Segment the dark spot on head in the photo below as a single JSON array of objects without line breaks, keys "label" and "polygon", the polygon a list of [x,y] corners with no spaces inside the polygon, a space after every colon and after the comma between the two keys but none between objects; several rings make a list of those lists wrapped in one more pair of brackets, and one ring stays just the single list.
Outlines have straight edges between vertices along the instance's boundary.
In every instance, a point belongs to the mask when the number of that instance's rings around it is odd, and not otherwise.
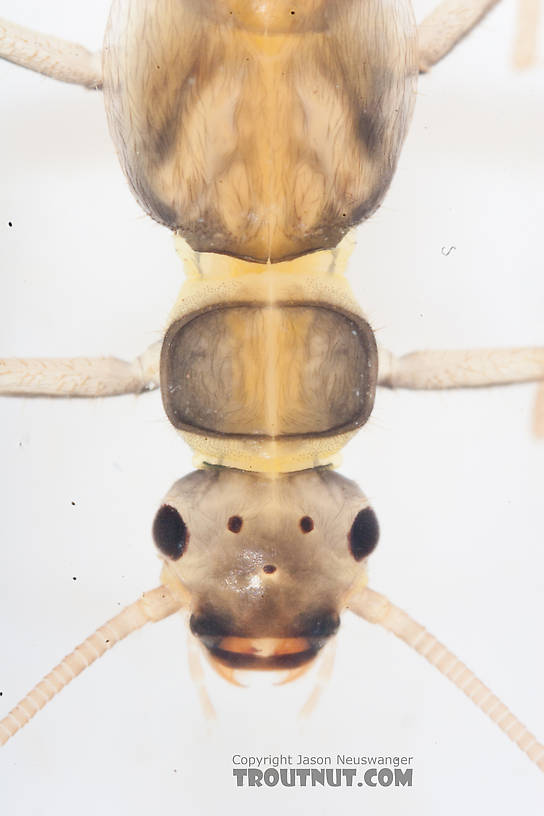
[{"label": "dark spot on head", "polygon": [[76,581],[77,579],[78,578],[74,576],[73,579],[73,581]]},{"label": "dark spot on head", "polygon": [[8,223],[9,228],[10,227],[14,226],[13,225],[13,224],[10,220]]},{"label": "dark spot on head", "polygon": [[295,15],[295,11],[293,10],[291,10],[290,13],[291,15]]},{"label": "dark spot on head", "polygon": [[166,556],[174,560],[178,560],[183,554],[187,546],[188,532],[185,524],[177,509],[169,505],[163,505],[156,514],[153,524],[153,538],[158,549]]},{"label": "dark spot on head", "polygon": [[276,566],[269,564],[263,566],[263,571],[267,574],[272,574],[277,570]]},{"label": "dark spot on head", "polygon": [[338,615],[335,611],[325,610],[304,614],[299,616],[296,621],[296,631],[297,635],[311,639],[316,639],[321,640],[320,647],[327,638],[335,634],[340,624],[340,620]]},{"label": "dark spot on head", "polygon": [[243,519],[239,516],[235,515],[230,517],[227,524],[229,530],[234,533],[239,533],[242,528],[243,523]]},{"label": "dark spot on head", "polygon": [[312,518],[308,516],[305,516],[300,519],[299,525],[303,533],[307,533],[311,532],[314,528],[314,523]]},{"label": "dark spot on head", "polygon": [[358,513],[351,527],[348,537],[351,552],[356,561],[360,561],[371,553],[375,548],[377,544],[379,536],[379,525],[375,514],[371,507],[368,507]]},{"label": "dark spot on head", "polygon": [[189,623],[191,632],[196,636],[201,638],[206,643],[207,640],[229,636],[234,631],[233,622],[226,615],[209,608],[205,608],[191,615]]},{"label": "dark spot on head", "polygon": [[71,503],[72,506],[75,506],[76,504],[73,500]]}]

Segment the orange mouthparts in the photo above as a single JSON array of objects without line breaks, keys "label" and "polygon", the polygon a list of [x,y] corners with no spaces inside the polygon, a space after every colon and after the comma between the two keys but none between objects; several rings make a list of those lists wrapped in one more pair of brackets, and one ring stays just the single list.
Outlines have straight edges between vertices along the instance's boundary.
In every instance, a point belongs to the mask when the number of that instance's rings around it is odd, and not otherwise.
[{"label": "orange mouthparts", "polygon": [[220,639],[214,643],[206,646],[211,657],[216,661],[224,666],[234,669],[271,670],[294,669],[310,662],[317,654],[323,644],[321,640],[302,637],[282,638],[249,638],[228,636]]}]

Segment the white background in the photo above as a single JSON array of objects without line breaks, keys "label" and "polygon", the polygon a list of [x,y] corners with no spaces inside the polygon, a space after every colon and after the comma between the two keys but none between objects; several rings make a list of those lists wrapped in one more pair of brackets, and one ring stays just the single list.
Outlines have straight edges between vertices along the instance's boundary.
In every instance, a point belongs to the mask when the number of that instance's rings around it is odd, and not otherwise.
[{"label": "white background", "polygon": [[[178,616],[132,636],[75,682],[5,748],[0,761],[0,797],[5,814],[148,814],[158,808],[185,815],[226,809],[236,814],[313,812],[456,814],[460,811],[540,814],[544,788],[542,775],[477,709],[424,661],[392,637],[346,614],[340,634],[334,673],[311,720],[301,722],[296,714],[308,693],[307,685],[243,691],[209,675],[208,687],[219,715],[215,723],[204,720],[188,670],[184,621]],[[516,75],[509,66],[515,5],[506,1],[428,77],[421,78],[415,117],[392,188],[377,216],[361,228],[349,278],[382,343],[399,353],[414,349],[543,344],[543,61],[529,73]],[[356,479],[372,500],[382,525],[382,539],[371,563],[371,584],[410,612],[456,652],[544,739],[542,634],[544,444],[535,442],[530,432],[534,385],[469,393],[380,393],[370,422],[347,448],[341,473]],[[0,621],[0,705],[4,713],[74,645],[142,591],[157,584],[159,568],[149,533],[155,509],[172,482],[191,469],[190,455],[164,417],[158,393],[97,401],[2,400],[0,404],[1,518]],[[0,350],[3,355],[114,355],[131,358],[158,338],[183,277],[168,232],[142,215],[130,195],[108,137],[100,94],[61,84],[2,63],[0,170]],[[293,753],[403,754],[416,757],[413,789],[235,790],[230,758],[233,753]],[[0,15],[98,48],[105,24],[108,2],[0,0]]]}]

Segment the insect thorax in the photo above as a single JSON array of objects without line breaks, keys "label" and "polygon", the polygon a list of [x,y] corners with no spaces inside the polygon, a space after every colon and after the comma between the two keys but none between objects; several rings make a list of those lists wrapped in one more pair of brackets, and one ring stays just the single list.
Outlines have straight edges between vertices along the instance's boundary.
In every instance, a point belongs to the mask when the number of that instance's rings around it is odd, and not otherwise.
[{"label": "insect thorax", "polygon": [[350,228],[375,212],[391,181],[413,106],[417,70],[414,23],[408,0],[394,0],[394,15],[389,0],[307,0],[292,7],[284,2],[201,0],[155,0],[152,6],[133,0],[116,0],[105,45],[104,88],[111,132],[132,189],[148,215],[181,234],[195,251],[227,254],[261,262],[278,262],[337,245]]},{"label": "insect thorax", "polygon": [[373,333],[352,296],[342,271],[350,244],[347,238],[337,250],[320,252],[278,264],[258,264],[209,253],[193,253],[184,242],[178,244],[189,275],[170,318],[161,354],[161,387],[164,406],[170,420],[205,462],[264,472],[286,472],[329,463],[334,455],[367,419],[373,405],[377,374],[377,352]]}]

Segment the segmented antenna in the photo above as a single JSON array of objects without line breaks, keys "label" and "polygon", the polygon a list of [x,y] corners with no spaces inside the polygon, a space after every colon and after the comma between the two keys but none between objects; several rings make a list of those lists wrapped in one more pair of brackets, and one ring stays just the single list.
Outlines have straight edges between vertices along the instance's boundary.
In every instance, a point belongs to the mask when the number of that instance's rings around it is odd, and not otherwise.
[{"label": "segmented antenna", "polygon": [[348,608],[356,614],[372,623],[378,623],[404,641],[422,656],[452,682],[494,722],[540,769],[544,772],[544,747],[494,694],[452,653],[422,626],[415,621],[405,612],[391,603],[386,597],[370,589],[365,589],[348,603]]},{"label": "segmented antenna", "polygon": [[156,622],[178,611],[183,605],[181,601],[173,595],[166,586],[161,586],[143,594],[140,599],[126,607],[117,615],[107,622],[79,645],[68,655],[19,702],[0,723],[0,745],[3,745],[58,693],[78,675],[111,648],[127,636],[149,622]]}]

